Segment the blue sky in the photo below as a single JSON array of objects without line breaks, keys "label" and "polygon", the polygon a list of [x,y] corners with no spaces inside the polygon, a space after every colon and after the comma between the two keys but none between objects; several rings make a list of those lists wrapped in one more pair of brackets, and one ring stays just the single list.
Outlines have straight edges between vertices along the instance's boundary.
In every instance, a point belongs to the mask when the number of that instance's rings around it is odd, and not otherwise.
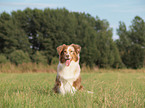
[{"label": "blue sky", "polygon": [[40,9],[49,8],[47,7],[55,9],[58,8],[62,8],[64,7],[70,11],[81,12],[89,13],[90,14],[94,17],[98,16],[101,19],[108,19],[106,20],[110,23],[110,27],[114,28],[113,29],[113,39],[117,39],[118,37],[116,33],[116,29],[117,29],[119,25],[119,21],[124,21],[127,26],[131,25],[131,22],[136,15],[137,15],[144,19],[145,21],[145,0],[0,0],[0,13],[4,12],[5,11],[9,13],[18,9],[23,10],[28,7],[33,9],[36,8]]}]

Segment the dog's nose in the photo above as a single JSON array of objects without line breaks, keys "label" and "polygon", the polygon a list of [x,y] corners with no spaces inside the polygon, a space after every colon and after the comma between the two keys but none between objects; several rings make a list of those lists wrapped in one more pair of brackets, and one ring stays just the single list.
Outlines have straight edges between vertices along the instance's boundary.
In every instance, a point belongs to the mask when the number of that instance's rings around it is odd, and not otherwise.
[{"label": "dog's nose", "polygon": [[70,55],[66,55],[67,59],[69,56]]}]

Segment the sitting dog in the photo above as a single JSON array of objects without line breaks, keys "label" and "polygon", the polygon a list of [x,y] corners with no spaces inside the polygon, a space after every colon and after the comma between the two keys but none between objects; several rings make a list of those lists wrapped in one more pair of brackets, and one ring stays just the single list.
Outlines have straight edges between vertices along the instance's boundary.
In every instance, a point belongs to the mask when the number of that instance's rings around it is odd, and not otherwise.
[{"label": "sitting dog", "polygon": [[80,56],[79,56],[81,48],[80,46],[75,44],[67,45],[64,44],[62,45],[58,47],[57,46],[57,51],[59,55],[59,63],[57,69],[57,74],[54,88],[53,89],[55,93],[59,93],[64,95],[64,94],[68,93],[72,93],[73,94],[78,90],[83,90],[83,86],[81,84],[80,67],[79,62]]}]

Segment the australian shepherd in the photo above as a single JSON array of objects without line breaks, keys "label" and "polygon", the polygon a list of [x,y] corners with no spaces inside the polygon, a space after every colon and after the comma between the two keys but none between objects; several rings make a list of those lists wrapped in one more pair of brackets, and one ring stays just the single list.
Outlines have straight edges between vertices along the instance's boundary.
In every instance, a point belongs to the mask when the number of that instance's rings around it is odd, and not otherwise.
[{"label": "australian shepherd", "polygon": [[74,94],[77,90],[83,90],[83,86],[81,84],[80,67],[79,63],[81,47],[80,46],[75,44],[67,45],[64,44],[62,45],[58,47],[57,46],[57,51],[59,55],[59,63],[57,69],[57,74],[54,88],[53,89],[55,93],[59,93],[65,95],[63,94],[70,93]]}]

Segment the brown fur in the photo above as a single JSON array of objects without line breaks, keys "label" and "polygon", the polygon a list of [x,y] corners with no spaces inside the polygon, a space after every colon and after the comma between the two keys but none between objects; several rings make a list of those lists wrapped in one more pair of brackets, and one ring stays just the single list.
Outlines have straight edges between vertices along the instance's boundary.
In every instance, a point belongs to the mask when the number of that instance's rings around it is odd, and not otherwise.
[{"label": "brown fur", "polygon": [[65,57],[65,55],[64,50],[65,52],[68,47],[66,44],[65,46],[63,46],[59,56],[60,56],[60,60],[62,64],[63,63],[66,61],[64,57]]},{"label": "brown fur", "polygon": [[81,77],[79,75],[79,78],[75,81],[73,83],[73,87],[74,87],[79,90],[83,90],[83,86],[81,84]]},{"label": "brown fur", "polygon": [[60,79],[60,77],[56,77],[55,85],[53,89],[55,93],[58,93],[58,89],[61,85],[61,83],[59,79]]},{"label": "brown fur", "polygon": [[80,53],[81,49],[81,47],[80,46],[75,44],[71,44],[74,48],[77,54]]}]

